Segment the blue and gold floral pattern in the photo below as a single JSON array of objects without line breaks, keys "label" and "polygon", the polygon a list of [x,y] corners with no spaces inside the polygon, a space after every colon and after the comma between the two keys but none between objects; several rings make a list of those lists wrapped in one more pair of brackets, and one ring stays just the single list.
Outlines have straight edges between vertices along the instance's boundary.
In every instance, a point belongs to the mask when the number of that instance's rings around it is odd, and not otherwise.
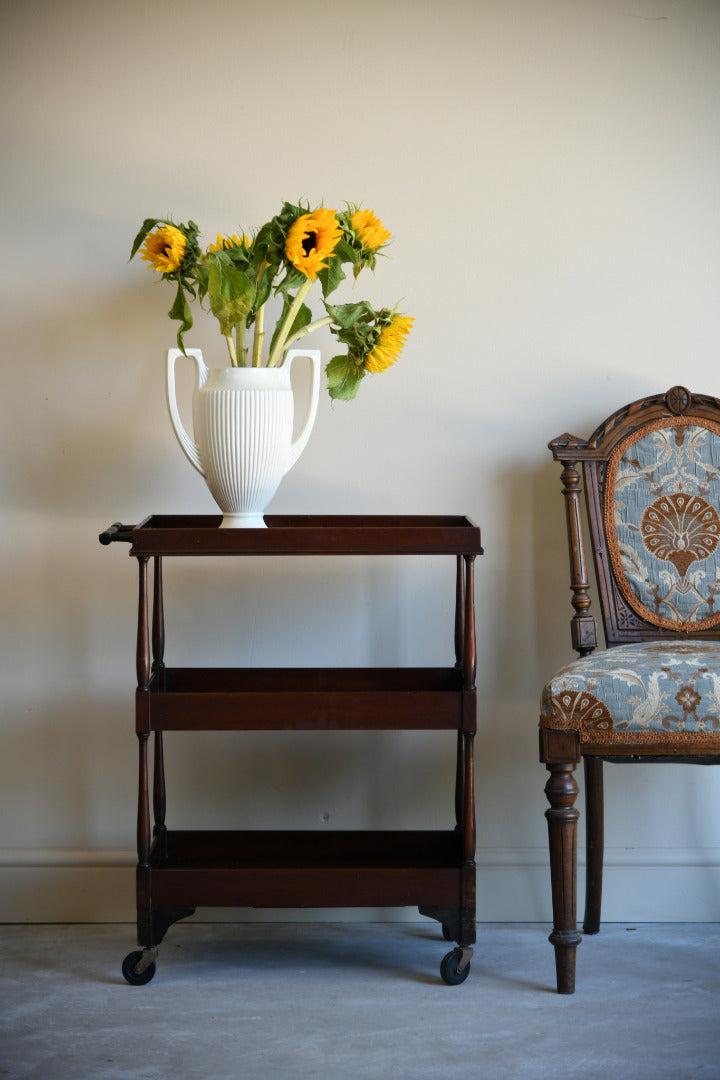
[{"label": "blue and gold floral pattern", "polygon": [[577,730],[583,743],[673,742],[689,735],[720,747],[720,642],[697,640],[682,640],[623,645],[577,660],[560,670],[543,689],[540,726],[555,729]]},{"label": "blue and gold floral pattern", "polygon": [[663,420],[622,442],[609,460],[605,493],[605,525],[614,573],[623,596],[633,610],[652,625],[675,630],[697,632],[720,624],[720,492],[720,430],[713,424],[679,417]]}]

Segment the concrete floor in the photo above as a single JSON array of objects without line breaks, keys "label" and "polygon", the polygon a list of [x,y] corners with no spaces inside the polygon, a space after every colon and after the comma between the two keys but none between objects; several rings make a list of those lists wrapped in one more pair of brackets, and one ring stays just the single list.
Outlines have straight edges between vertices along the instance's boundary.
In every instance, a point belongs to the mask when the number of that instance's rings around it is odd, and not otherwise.
[{"label": "concrete floor", "polygon": [[157,975],[146,987],[129,987],[120,974],[120,961],[134,946],[134,928],[128,925],[0,926],[0,1077],[15,1080],[276,1080],[429,1080],[461,1077],[465,1080],[636,1080],[720,1079],[720,924],[610,926],[580,945],[577,994],[565,998],[553,993],[553,962],[545,925],[480,925],[470,976],[462,986],[448,987],[439,979],[439,963],[448,948],[436,922],[421,922],[370,924],[326,923],[204,924],[190,921],[172,926],[160,949]]}]

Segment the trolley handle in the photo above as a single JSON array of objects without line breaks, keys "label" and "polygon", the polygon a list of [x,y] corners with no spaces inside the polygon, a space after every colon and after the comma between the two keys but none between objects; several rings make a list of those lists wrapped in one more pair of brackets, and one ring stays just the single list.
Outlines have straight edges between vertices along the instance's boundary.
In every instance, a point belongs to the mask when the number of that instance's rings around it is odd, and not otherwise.
[{"label": "trolley handle", "polygon": [[135,526],[131,525],[124,525],[119,522],[115,522],[99,535],[99,540],[101,544],[108,545],[113,542],[123,542],[132,543],[132,534]]}]

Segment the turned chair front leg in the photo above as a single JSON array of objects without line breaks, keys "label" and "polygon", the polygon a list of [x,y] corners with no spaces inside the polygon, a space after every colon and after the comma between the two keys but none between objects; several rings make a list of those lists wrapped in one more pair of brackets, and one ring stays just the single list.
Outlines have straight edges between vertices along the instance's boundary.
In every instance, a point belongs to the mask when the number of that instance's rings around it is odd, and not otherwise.
[{"label": "turned chair front leg", "polygon": [[579,812],[574,805],[578,792],[578,787],[574,777],[575,763],[548,763],[547,768],[550,774],[545,790],[550,806],[545,813],[548,824],[553,914],[553,930],[549,938],[555,949],[555,955],[558,993],[573,994],[575,987],[576,950],[581,938],[577,930],[576,907],[577,859],[577,823]]}]

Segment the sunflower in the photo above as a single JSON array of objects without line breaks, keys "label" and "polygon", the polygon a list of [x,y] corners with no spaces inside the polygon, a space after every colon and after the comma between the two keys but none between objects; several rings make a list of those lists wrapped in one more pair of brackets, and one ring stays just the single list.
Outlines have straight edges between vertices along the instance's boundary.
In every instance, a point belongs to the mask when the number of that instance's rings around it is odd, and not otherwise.
[{"label": "sunflower", "polygon": [[374,348],[366,357],[364,363],[365,370],[374,373],[382,372],[396,362],[404,345],[406,338],[410,331],[414,318],[400,315],[393,315],[390,323],[381,329],[378,341]]},{"label": "sunflower", "polygon": [[208,252],[215,252],[219,250],[230,250],[235,247],[239,248],[243,248],[247,251],[250,245],[248,237],[244,235],[239,239],[235,233],[230,237],[223,237],[219,233],[215,243],[211,243],[208,248]]},{"label": "sunflower", "polygon": [[187,248],[187,237],[181,230],[172,225],[165,225],[147,236],[141,251],[141,258],[149,262],[152,268],[161,273],[171,273],[179,269],[185,257]]},{"label": "sunflower", "polygon": [[324,260],[333,254],[336,246],[342,236],[342,229],[335,215],[335,210],[320,208],[313,212],[299,216],[288,231],[285,248],[286,255],[290,263],[310,280],[315,280],[321,270],[325,269],[327,264]]},{"label": "sunflower", "polygon": [[350,224],[352,229],[365,248],[374,253],[390,240],[391,234],[382,224],[372,210],[357,210],[351,215]]}]

